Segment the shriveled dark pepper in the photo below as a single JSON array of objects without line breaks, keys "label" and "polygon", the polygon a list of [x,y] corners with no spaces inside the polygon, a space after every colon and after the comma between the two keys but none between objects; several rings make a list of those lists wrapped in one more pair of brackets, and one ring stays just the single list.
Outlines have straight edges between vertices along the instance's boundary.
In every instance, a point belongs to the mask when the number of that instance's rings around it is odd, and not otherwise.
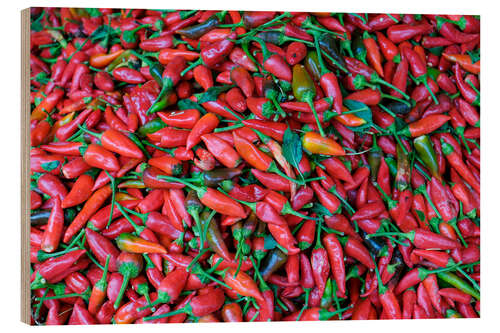
[{"label": "shriveled dark pepper", "polygon": [[397,149],[397,171],[395,180],[395,184],[398,190],[402,191],[406,189],[409,185],[410,169],[410,165],[408,155],[402,149],[398,144]]},{"label": "shriveled dark pepper", "polygon": [[178,30],[175,32],[187,38],[192,39],[197,39],[199,38],[208,32],[216,28],[221,22],[221,17],[220,13],[216,13],[218,14],[213,15],[203,22],[201,23]]},{"label": "shriveled dark pepper", "polygon": [[[207,230],[206,235],[206,240],[209,246],[213,251],[226,260],[231,261],[234,259],[230,255],[219,228],[218,224],[215,219],[210,217],[208,211],[201,214],[201,218],[204,222],[206,230]],[[205,235],[200,234],[201,237]]]},{"label": "shriveled dark pepper", "polygon": [[216,187],[220,186],[221,182],[225,180],[228,180],[240,175],[242,172],[242,170],[237,168],[220,168],[200,173],[190,180],[194,180],[196,184],[197,183],[202,184],[208,187]]},{"label": "shriveled dark pepper", "polygon": [[376,257],[378,257],[382,251],[386,244],[383,240],[375,238],[369,238],[367,237],[367,233],[361,229],[360,228],[359,233],[363,240],[363,244],[366,246],[370,253]]},{"label": "shriveled dark pepper", "polygon": [[282,267],[286,263],[288,256],[283,252],[276,248],[271,251],[268,254],[265,258],[259,271],[264,280],[267,280],[271,275]]},{"label": "shriveled dark pepper", "polygon": [[[38,226],[47,224],[49,217],[51,213],[50,210],[42,210],[31,214],[30,218],[30,222],[31,226]],[[64,208],[64,218],[65,222],[71,222],[74,218],[76,214],[74,209],[70,208],[66,208],[65,210]]]},{"label": "shriveled dark pepper", "polygon": [[257,34],[256,36],[261,39],[268,43],[281,46],[282,45],[287,42],[297,41],[302,42],[306,42],[306,41],[288,36],[283,33],[284,32],[278,31],[265,31]]},{"label": "shriveled dark pepper", "polygon": [[370,167],[371,179],[372,182],[376,182],[378,173],[380,167],[381,161],[381,159],[383,155],[381,148],[377,145],[376,136],[373,136],[373,145],[371,149],[368,153],[367,160]]},{"label": "shriveled dark pepper", "polygon": [[337,68],[346,72],[346,64],[344,59],[339,50],[338,38],[337,40],[328,33],[324,33],[319,36],[319,43],[320,47],[327,56],[327,61],[332,67]]},{"label": "shriveled dark pepper", "polygon": [[392,101],[385,105],[391,112],[392,112],[399,115],[404,115],[408,114],[411,110],[411,106],[406,103],[405,103],[398,101]]},{"label": "shriveled dark pepper", "polygon": [[366,59],[367,53],[366,47],[364,46],[362,33],[357,32],[352,35],[351,41],[352,40],[351,46],[351,50],[352,50],[355,57],[357,59],[361,61],[366,64],[367,63]]}]

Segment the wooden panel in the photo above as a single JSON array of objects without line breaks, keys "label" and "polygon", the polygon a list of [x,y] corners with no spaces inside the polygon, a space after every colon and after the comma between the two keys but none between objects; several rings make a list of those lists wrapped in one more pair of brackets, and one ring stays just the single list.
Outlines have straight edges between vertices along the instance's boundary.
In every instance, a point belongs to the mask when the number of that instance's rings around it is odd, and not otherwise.
[{"label": "wooden panel", "polygon": [[21,105],[21,321],[30,325],[30,285],[29,287],[30,271],[29,238],[30,229],[29,225],[30,212],[29,170],[30,161],[29,152],[30,143],[29,138],[29,125],[30,105],[29,101],[30,83],[29,79],[30,69],[29,63],[30,45],[30,9],[25,9],[21,11]]}]

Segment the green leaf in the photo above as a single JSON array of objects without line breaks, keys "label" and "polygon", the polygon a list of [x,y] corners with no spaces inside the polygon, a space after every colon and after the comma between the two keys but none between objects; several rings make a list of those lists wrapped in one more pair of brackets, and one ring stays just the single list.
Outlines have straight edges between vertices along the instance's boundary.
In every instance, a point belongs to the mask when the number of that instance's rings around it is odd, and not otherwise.
[{"label": "green leaf", "polygon": [[269,234],[264,237],[264,249],[266,250],[270,250],[275,248],[277,244],[276,240],[272,237],[273,236]]},{"label": "green leaf", "polygon": [[345,126],[355,132],[363,132],[372,126],[373,121],[372,118],[372,111],[368,106],[361,102],[353,100],[344,100],[344,106],[350,111],[357,111],[353,114],[365,120],[366,124],[357,127],[353,127]]},{"label": "green leaf", "polygon": [[313,205],[313,207],[311,209],[312,212],[316,213],[318,217],[327,216],[332,216],[333,214],[325,207],[319,203],[315,202]]},{"label": "green leaf", "polygon": [[31,26],[31,30],[37,32],[43,30],[43,26],[41,22],[44,16],[45,16],[45,12],[44,10],[40,16],[39,14],[39,17],[32,21]]},{"label": "green leaf", "polygon": [[177,102],[177,107],[178,105],[179,110],[196,109],[202,113],[205,114],[207,113],[205,109],[197,103],[189,99],[184,99]]},{"label": "green leaf", "polygon": [[404,122],[404,120],[399,117],[396,117],[395,119],[396,131],[400,131],[408,125]]},{"label": "green leaf", "polygon": [[49,162],[43,163],[41,165],[42,169],[48,172],[55,170],[60,164],[60,161],[53,161]]},{"label": "green leaf", "polygon": [[444,48],[445,47],[439,46],[440,47],[429,48],[428,51],[437,56],[441,56],[443,52]]},{"label": "green leaf", "polygon": [[299,164],[302,158],[303,151],[302,150],[302,145],[300,137],[297,133],[293,132],[290,128],[287,128],[284,133],[282,151],[283,149],[283,155],[290,164],[297,169],[299,169]]},{"label": "green leaf", "polygon": [[262,114],[265,118],[270,119],[277,111],[271,101],[266,101],[262,106]]},{"label": "green leaf", "polygon": [[396,262],[395,264],[391,264],[387,265],[387,269],[388,273],[392,274],[394,273],[396,268],[398,264]]},{"label": "green leaf", "polygon": [[439,16],[437,17],[436,18],[436,27],[438,31],[441,30],[442,25],[447,21],[445,18]]},{"label": "green leaf", "polygon": [[91,168],[91,169],[85,172],[84,174],[88,175],[95,179],[101,171],[100,169],[96,168]]},{"label": "green leaf", "polygon": [[479,61],[480,59],[480,49],[476,49],[478,50],[471,51],[467,51],[467,53],[471,58],[471,63],[473,64]]},{"label": "green leaf", "polygon": [[439,70],[435,68],[430,67],[427,69],[427,73],[435,82],[437,78],[439,76],[440,72]]},{"label": "green leaf", "polygon": [[457,22],[457,26],[459,26],[459,28],[463,31],[465,28],[467,24],[467,22],[464,16],[463,16],[457,21],[455,22]]},{"label": "green leaf", "polygon": [[290,82],[284,80],[280,80],[278,83],[281,88],[284,92],[288,92],[292,90],[292,86]]},{"label": "green leaf", "polygon": [[92,17],[98,17],[102,16],[102,13],[96,8],[85,8],[85,12],[86,10],[88,14]]},{"label": "green leaf", "polygon": [[385,245],[379,250],[378,255],[378,256],[383,257],[387,257],[389,253],[388,251],[388,247],[389,246]]},{"label": "green leaf", "polygon": [[198,103],[201,104],[211,101],[216,101],[218,96],[223,92],[224,92],[234,87],[234,85],[227,85],[223,86],[214,86],[208,89],[205,93],[201,94],[201,98],[198,98]]},{"label": "green leaf", "polygon": [[120,34],[108,25],[101,25],[89,36],[90,40],[92,43],[96,43],[98,41],[105,41],[110,38],[110,36],[116,35]]},{"label": "green leaf", "polygon": [[420,221],[425,221],[425,216],[424,212],[423,212],[420,210],[416,210],[416,212]]},{"label": "green leaf", "polygon": [[57,283],[50,286],[50,290],[51,288],[56,296],[63,295],[65,294],[66,287],[65,284],[61,283]]},{"label": "green leaf", "polygon": [[42,71],[36,75],[34,79],[38,82],[43,85],[47,84],[50,80],[50,79],[46,73]]}]

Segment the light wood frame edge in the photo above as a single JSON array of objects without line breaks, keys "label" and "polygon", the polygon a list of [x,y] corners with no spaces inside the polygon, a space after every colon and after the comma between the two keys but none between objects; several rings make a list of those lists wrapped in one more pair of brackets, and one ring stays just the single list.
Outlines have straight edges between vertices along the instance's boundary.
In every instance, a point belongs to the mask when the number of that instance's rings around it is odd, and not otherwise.
[{"label": "light wood frame edge", "polygon": [[30,281],[30,262],[29,245],[30,225],[29,221],[30,217],[30,207],[29,172],[30,160],[29,151],[30,143],[29,139],[30,91],[30,82],[29,78],[30,74],[29,58],[30,50],[30,9],[28,8],[21,11],[21,157],[21,240],[21,312],[21,321],[28,325],[31,323],[30,290],[29,279]]}]

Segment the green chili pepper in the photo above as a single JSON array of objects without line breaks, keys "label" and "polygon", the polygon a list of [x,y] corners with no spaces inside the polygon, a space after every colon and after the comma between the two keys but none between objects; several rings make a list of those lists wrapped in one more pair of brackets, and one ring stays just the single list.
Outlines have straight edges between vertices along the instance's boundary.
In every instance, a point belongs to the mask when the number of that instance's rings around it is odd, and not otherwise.
[{"label": "green chili pepper", "polygon": [[127,50],[123,52],[107,66],[105,70],[108,72],[110,72],[114,69],[119,65],[128,61],[128,60],[132,54],[132,50]]},{"label": "green chili pepper", "polygon": [[333,287],[332,280],[329,278],[326,283],[325,286],[324,292],[322,296],[320,304],[321,308],[326,309],[327,309],[332,305],[333,297],[333,292],[334,288]]},{"label": "green chili pepper", "polygon": [[431,142],[427,135],[423,135],[414,139],[414,145],[417,153],[420,158],[423,162],[426,167],[431,173],[435,177],[439,179],[441,177],[439,173],[439,168],[436,155]]},{"label": "green chili pepper", "polygon": [[158,62],[153,62],[150,60],[145,56],[134,51],[132,51],[132,54],[136,56],[136,57],[140,59],[148,65],[150,74],[153,78],[160,86],[161,88],[163,85],[163,78],[162,80],[163,66]]},{"label": "green chili pepper", "polygon": [[320,81],[319,80],[321,76],[321,71],[320,64],[318,58],[317,52],[313,50],[307,52],[307,54],[304,61],[305,66],[309,73],[313,76],[316,81]]},{"label": "green chili pepper", "polygon": [[442,280],[460,290],[472,296],[478,300],[480,300],[480,293],[469,284],[455,274],[451,272],[438,272],[437,277]]},{"label": "green chili pepper", "polygon": [[163,85],[162,90],[161,89],[160,93],[156,99],[147,111],[146,114],[151,114],[155,113],[164,109],[168,106],[170,105],[169,101],[171,89],[170,86]]},{"label": "green chili pepper", "polygon": [[316,110],[314,106],[314,99],[316,95],[316,90],[314,82],[303,65],[299,64],[295,64],[293,68],[293,74],[292,85],[293,93],[296,99],[301,102],[306,102],[309,106],[313,112],[321,136],[325,137],[325,134],[323,130]]},{"label": "green chili pepper", "polygon": [[153,133],[167,126],[162,119],[158,117],[154,119],[145,124],[139,128],[138,132],[141,137],[145,137],[148,133],[149,134]]},{"label": "green chili pepper", "polygon": [[184,180],[200,185],[204,185],[208,187],[216,187],[220,186],[223,181],[228,180],[240,175],[242,172],[242,170],[237,168],[221,168],[217,169],[199,173],[194,176],[195,177],[189,178],[184,178]]},{"label": "green chili pepper", "polygon": [[395,159],[391,157],[387,157],[386,156],[385,161],[389,168],[389,171],[392,177],[395,177],[397,172],[397,163]]}]

